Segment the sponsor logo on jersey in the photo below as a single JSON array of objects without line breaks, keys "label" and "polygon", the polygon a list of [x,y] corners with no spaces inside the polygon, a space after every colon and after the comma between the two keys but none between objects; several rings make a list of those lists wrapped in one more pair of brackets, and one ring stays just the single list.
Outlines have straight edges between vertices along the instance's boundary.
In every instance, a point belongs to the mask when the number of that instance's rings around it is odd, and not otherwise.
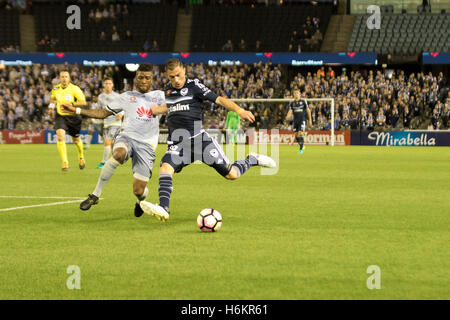
[{"label": "sponsor logo on jersey", "polygon": [[169,114],[173,112],[182,111],[186,111],[190,110],[190,108],[188,104],[183,104],[177,103],[177,104],[168,108],[168,112]]},{"label": "sponsor logo on jersey", "polygon": [[145,108],[142,106],[137,109],[137,112],[140,118],[150,118],[152,117],[152,113],[150,108]]},{"label": "sponsor logo on jersey", "polygon": [[136,102],[137,100],[135,96],[131,96],[133,97],[130,97],[130,102]]}]

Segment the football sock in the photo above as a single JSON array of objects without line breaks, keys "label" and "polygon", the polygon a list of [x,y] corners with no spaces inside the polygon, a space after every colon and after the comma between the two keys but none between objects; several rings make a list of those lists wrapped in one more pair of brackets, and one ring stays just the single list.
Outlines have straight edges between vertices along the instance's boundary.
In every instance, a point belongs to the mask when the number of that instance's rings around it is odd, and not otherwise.
[{"label": "football sock", "polygon": [[65,141],[57,141],[57,148],[62,160],[62,162],[68,163],[67,153],[67,149]]},{"label": "football sock", "polygon": [[116,169],[119,165],[120,163],[116,160],[114,158],[110,158],[105,164],[102,170],[95,189],[92,194],[93,194],[99,198],[101,194],[103,189],[109,180],[110,180]]},{"label": "football sock", "polygon": [[300,147],[300,150],[304,149],[303,148],[304,142],[304,138],[303,136],[300,136],[296,137],[296,139]]},{"label": "football sock", "polygon": [[159,187],[158,191],[159,191],[160,206],[164,207],[165,208],[169,208],[170,197],[173,190],[172,177],[172,175],[163,173],[162,172],[159,176]]},{"label": "football sock", "polygon": [[259,165],[258,164],[258,162],[255,156],[249,155],[246,159],[242,160],[239,160],[233,163],[232,166],[236,167],[239,174],[239,176],[240,176],[246,172],[250,167]]},{"label": "football sock", "polygon": [[143,194],[140,196],[136,196],[139,202],[145,200],[145,199],[147,196],[149,192],[148,188],[146,187]]},{"label": "football sock", "polygon": [[78,158],[80,159],[84,159],[83,143],[81,139],[78,139],[80,140],[76,143],[75,144],[76,147],[78,152]]},{"label": "football sock", "polygon": [[111,151],[111,146],[106,146],[104,147],[103,156],[102,163],[106,163],[106,162],[108,159],[109,155]]},{"label": "football sock", "polygon": [[89,134],[86,138],[86,145],[88,148],[91,144],[92,139],[92,135]]}]

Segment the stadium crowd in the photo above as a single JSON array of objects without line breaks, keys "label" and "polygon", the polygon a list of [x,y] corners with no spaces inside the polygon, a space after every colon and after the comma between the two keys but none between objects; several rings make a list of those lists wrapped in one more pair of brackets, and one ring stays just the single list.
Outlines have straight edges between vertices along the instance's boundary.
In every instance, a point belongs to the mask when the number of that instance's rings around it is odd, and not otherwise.
[{"label": "stadium crowd", "polygon": [[[412,73],[408,75],[403,71],[387,76],[381,70],[344,71],[338,76],[330,66],[327,71],[323,66],[315,72],[299,73],[289,80],[284,68],[270,63],[236,66],[209,66],[202,64],[186,66],[188,78],[200,78],[207,87],[221,95],[225,95],[230,98],[291,98],[291,88],[299,87],[304,96],[310,98],[335,98],[335,128],[343,130],[354,129],[375,130],[426,129],[450,129],[450,96],[443,73],[436,74]],[[102,91],[102,79],[107,76],[112,77],[119,91],[131,89],[130,82],[123,78],[123,74],[118,67],[98,67],[54,65],[35,65],[31,66],[7,66],[0,69],[0,129],[51,129],[54,123],[48,113],[48,106],[52,87],[58,83],[58,70],[69,69],[72,77],[72,82],[80,86],[89,102]],[[287,104],[262,103],[245,103],[239,105],[254,112],[256,120],[254,124],[241,123],[244,129],[248,125],[257,128],[268,129],[272,128],[289,129],[290,124],[285,119],[287,112]],[[308,103],[312,112],[313,129],[326,130],[331,128],[331,104],[327,102]],[[214,104],[210,104],[206,109],[204,125],[208,128],[225,128],[226,110]],[[162,89],[167,85],[168,80],[162,68],[154,65],[153,89]],[[87,128],[87,121],[82,127]],[[166,126],[163,120],[162,127]]]}]

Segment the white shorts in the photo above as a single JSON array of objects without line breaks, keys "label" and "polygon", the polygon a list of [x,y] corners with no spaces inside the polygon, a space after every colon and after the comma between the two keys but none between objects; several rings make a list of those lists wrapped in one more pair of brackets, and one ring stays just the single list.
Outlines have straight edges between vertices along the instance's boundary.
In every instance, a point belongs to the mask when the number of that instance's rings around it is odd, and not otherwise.
[{"label": "white shorts", "polygon": [[119,134],[116,138],[114,144],[113,150],[119,148],[124,148],[128,151],[125,159],[123,163],[125,163],[131,156],[132,160],[132,168],[135,178],[142,181],[147,181],[151,178],[152,174],[152,169],[154,164],[155,158],[155,151],[152,146],[147,143],[141,142],[133,139],[125,135]]}]

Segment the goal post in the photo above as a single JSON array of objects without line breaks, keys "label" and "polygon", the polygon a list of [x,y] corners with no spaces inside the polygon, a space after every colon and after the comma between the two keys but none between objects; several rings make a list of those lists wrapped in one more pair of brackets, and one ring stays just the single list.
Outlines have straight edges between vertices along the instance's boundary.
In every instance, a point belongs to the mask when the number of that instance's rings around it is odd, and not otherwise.
[{"label": "goal post", "polygon": [[[309,103],[310,102],[331,101],[331,120],[330,141],[330,145],[333,146],[335,145],[335,137],[334,133],[335,129],[334,127],[335,123],[334,119],[335,103],[334,98],[302,98],[300,99],[305,100]],[[277,99],[251,98],[244,99],[229,99],[236,103],[289,103],[295,100],[293,99],[281,98]]]}]

